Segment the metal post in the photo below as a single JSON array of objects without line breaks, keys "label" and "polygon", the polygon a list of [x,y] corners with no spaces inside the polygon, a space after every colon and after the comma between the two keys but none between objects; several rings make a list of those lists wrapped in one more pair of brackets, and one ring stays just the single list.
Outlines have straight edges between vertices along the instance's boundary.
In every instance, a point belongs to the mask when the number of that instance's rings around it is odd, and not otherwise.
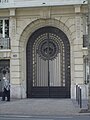
[{"label": "metal post", "polygon": [[80,94],[80,108],[82,108],[82,94],[81,87],[79,88]]},{"label": "metal post", "polygon": [[88,0],[88,57],[89,69],[89,84],[88,91],[89,89],[88,96],[88,111],[90,111],[90,0]]},{"label": "metal post", "polygon": [[78,101],[78,85],[76,85],[76,101]]},{"label": "metal post", "polygon": [[79,98],[80,94],[79,89],[79,84],[78,86],[78,106],[80,103],[80,99]]}]

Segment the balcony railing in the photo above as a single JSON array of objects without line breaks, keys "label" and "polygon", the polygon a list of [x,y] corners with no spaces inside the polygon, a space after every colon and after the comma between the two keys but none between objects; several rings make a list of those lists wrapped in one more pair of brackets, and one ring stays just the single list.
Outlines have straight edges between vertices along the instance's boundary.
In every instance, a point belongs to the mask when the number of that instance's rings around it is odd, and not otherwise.
[{"label": "balcony railing", "polygon": [[8,0],[0,0],[0,3],[8,3],[10,1]]},{"label": "balcony railing", "polygon": [[5,49],[10,49],[10,38],[0,38],[0,50]]}]

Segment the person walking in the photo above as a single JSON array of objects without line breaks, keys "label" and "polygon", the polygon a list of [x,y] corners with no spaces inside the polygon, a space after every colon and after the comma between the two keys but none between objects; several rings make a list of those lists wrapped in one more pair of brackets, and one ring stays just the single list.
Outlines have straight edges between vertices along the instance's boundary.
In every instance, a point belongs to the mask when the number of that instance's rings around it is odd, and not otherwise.
[{"label": "person walking", "polygon": [[5,77],[3,77],[3,88],[2,92],[3,90],[2,97],[2,101],[5,101],[6,96],[7,97],[7,101],[10,101],[10,84],[9,80]]}]

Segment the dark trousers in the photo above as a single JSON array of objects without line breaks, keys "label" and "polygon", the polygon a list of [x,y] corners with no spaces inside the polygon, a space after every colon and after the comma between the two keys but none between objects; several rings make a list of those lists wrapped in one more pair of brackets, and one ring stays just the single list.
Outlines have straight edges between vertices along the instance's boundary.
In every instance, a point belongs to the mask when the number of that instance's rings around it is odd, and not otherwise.
[{"label": "dark trousers", "polygon": [[7,97],[7,101],[10,101],[10,90],[6,90],[5,87],[2,95],[2,100],[5,101],[5,97]]}]

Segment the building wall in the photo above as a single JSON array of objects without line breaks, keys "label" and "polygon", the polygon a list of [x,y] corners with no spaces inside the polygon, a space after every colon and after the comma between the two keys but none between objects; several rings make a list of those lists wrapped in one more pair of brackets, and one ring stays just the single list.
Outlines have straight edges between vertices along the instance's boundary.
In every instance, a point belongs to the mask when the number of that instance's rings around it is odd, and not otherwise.
[{"label": "building wall", "polygon": [[[26,48],[27,42],[31,34],[36,30],[42,27],[47,26],[53,26],[58,28],[62,30],[67,36],[69,40],[70,44],[70,48],[71,74],[71,98],[75,98],[75,86],[76,84],[80,84],[82,86],[83,90],[83,95],[85,99],[87,96],[85,94],[86,89],[83,88],[87,87],[84,85],[84,76],[83,59],[83,55],[88,53],[83,49],[83,35],[85,30],[84,25],[84,24],[86,21],[83,22],[83,18],[85,17],[82,13],[83,9],[86,9],[79,6],[60,6],[54,7],[55,6],[52,7],[46,7],[30,8],[10,9],[9,14],[9,16],[6,11],[2,10],[3,13],[4,11],[4,15],[6,18],[6,14],[10,19],[10,29],[11,49],[10,64],[11,86],[11,97],[16,98],[26,98]],[[0,16],[2,16],[1,12],[0,11]]]}]

